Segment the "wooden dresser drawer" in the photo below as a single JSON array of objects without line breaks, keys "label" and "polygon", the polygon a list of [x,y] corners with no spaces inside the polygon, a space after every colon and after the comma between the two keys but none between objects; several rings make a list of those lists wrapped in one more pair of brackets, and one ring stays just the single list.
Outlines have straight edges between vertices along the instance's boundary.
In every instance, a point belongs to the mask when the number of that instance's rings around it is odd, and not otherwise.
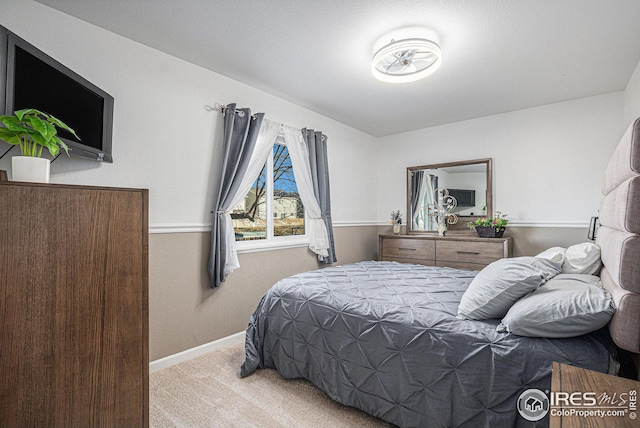
[{"label": "wooden dresser drawer", "polygon": [[382,260],[390,260],[403,261],[406,259],[418,259],[428,261],[435,262],[435,253],[436,245],[435,241],[430,240],[406,238],[402,239],[386,238],[380,243]]},{"label": "wooden dresser drawer", "polygon": [[447,261],[452,262],[471,263],[483,265],[487,265],[492,262],[505,257],[504,242],[472,241],[449,241],[441,240],[436,242],[437,254],[437,260],[443,262]]},{"label": "wooden dresser drawer", "polygon": [[511,257],[512,251],[512,238],[508,237],[502,238],[480,238],[472,235],[468,236],[460,234],[456,236],[440,237],[436,235],[379,235],[379,260],[393,261],[431,266],[451,267],[461,269],[480,270],[489,264],[502,258]]}]

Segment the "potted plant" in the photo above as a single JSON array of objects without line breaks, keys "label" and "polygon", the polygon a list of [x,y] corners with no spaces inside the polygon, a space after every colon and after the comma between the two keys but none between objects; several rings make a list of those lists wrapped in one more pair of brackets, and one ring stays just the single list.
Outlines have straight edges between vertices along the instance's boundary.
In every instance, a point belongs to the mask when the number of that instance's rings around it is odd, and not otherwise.
[{"label": "potted plant", "polygon": [[64,129],[79,138],[73,129],[60,120],[51,115],[35,109],[23,109],[14,112],[14,115],[6,115],[0,116],[0,122],[5,126],[0,128],[0,139],[12,145],[19,145],[21,150],[21,156],[13,156],[12,161],[12,179],[16,181],[49,182],[50,160],[41,158],[43,148],[47,148],[50,154],[55,157],[60,151],[61,146],[68,155],[68,148],[58,135],[58,129]]},{"label": "potted plant", "polygon": [[396,210],[398,211],[392,211],[390,220],[387,222],[393,225],[393,233],[397,235],[400,233],[400,227],[402,223],[402,219],[400,210]]},{"label": "potted plant", "polygon": [[503,214],[499,211],[491,218],[486,217],[477,219],[475,221],[467,223],[468,228],[476,231],[480,237],[497,238],[502,237],[509,221],[507,218],[507,214]]}]

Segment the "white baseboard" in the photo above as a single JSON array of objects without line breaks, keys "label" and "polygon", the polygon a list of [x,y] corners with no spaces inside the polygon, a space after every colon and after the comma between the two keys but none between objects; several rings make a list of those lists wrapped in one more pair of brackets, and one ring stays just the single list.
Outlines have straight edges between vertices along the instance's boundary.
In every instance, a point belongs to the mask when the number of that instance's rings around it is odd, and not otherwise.
[{"label": "white baseboard", "polygon": [[212,351],[243,342],[245,337],[245,331],[237,333],[196,347],[150,362],[149,367],[149,372],[152,373],[160,370],[194,358]]}]

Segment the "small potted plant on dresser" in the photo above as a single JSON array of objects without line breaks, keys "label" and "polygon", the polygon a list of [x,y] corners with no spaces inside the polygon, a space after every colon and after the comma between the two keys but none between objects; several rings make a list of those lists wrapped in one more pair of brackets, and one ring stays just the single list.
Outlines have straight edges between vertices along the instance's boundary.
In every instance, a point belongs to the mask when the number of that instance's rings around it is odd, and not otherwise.
[{"label": "small potted plant on dresser", "polygon": [[467,223],[468,229],[475,229],[479,237],[492,238],[501,238],[503,235],[509,220],[506,218],[508,214],[503,214],[499,211],[491,218],[486,217],[477,219],[475,221]]},{"label": "small potted plant on dresser", "polygon": [[393,233],[396,235],[400,234],[400,230],[402,222],[402,215],[399,209],[398,211],[393,211],[392,210],[390,220],[389,218],[388,223],[393,225]]},{"label": "small potted plant on dresser", "polygon": [[21,156],[13,156],[12,161],[12,181],[44,182],[48,184],[50,173],[50,161],[41,157],[43,148],[47,148],[50,154],[55,157],[60,151],[61,146],[68,155],[68,148],[58,135],[58,129],[66,130],[78,138],[74,130],[58,119],[53,116],[35,109],[23,109],[14,112],[14,115],[6,115],[0,116],[0,123],[5,126],[0,128],[0,139],[12,145],[19,145],[21,150]]}]

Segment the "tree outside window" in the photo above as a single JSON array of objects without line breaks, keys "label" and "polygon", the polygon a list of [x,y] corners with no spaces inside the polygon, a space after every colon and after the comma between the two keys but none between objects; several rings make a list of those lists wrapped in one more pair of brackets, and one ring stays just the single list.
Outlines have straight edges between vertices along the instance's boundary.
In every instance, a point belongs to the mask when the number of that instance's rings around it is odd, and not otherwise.
[{"label": "tree outside window", "polygon": [[254,184],[243,201],[234,208],[231,215],[233,221],[236,241],[265,240],[284,236],[305,235],[305,227],[304,208],[298,191],[288,150],[283,143],[277,142],[274,147]]}]

